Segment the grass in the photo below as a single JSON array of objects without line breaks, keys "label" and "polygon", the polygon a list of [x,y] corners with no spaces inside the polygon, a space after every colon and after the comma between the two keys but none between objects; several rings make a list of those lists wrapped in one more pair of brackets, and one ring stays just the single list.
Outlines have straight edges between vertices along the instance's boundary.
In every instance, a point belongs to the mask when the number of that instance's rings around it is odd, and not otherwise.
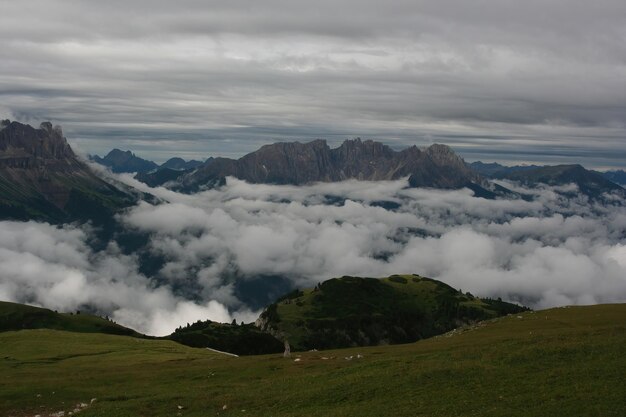
[{"label": "grass", "polygon": [[303,350],[384,344],[407,343],[446,332],[464,323],[493,318],[510,313],[517,313],[527,309],[497,300],[480,299],[468,293],[463,293],[440,281],[413,275],[393,275],[382,279],[372,278],[344,277],[328,280],[311,289],[297,290],[281,298],[262,313],[263,327],[280,337],[285,337],[296,350]]},{"label": "grass", "polygon": [[146,337],[135,331],[98,316],[87,314],[80,314],[60,313],[47,309],[21,304],[0,301],[0,332],[11,330],[34,329],[50,329],[77,332],[98,333],[102,333],[133,336],[138,337]]},{"label": "grass", "polygon": [[71,410],[75,404],[97,398],[94,403],[80,412],[81,416],[342,416],[620,416],[626,415],[626,391],[624,387],[626,331],[626,304],[565,308],[523,313],[490,320],[474,327],[411,344],[301,353],[298,361],[274,355],[231,358],[204,350],[185,347],[169,341],[136,339],[131,337],[46,330],[25,330],[0,334],[0,416],[28,416]]}]

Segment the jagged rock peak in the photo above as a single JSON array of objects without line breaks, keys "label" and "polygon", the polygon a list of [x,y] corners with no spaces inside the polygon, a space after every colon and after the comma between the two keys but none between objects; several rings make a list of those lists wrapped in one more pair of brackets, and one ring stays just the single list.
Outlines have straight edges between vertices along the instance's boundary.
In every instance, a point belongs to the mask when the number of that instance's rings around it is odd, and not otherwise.
[{"label": "jagged rock peak", "polygon": [[1,130],[10,125],[11,121],[8,119],[3,119],[5,120],[0,120],[0,130]]},{"label": "jagged rock peak", "polygon": [[30,156],[36,158],[53,159],[74,158],[75,156],[69,145],[64,137],[60,126],[52,126],[52,123],[46,122],[41,123],[40,128],[36,129],[29,125],[16,122],[3,121],[3,127],[0,131],[0,151],[5,152],[5,158],[24,157]]},{"label": "jagged rock peak", "polygon": [[46,122],[42,122],[40,125],[40,130],[42,130],[52,136],[56,136],[60,138],[63,138],[63,133],[62,129],[60,125],[57,125],[53,126],[51,122],[47,121]]}]

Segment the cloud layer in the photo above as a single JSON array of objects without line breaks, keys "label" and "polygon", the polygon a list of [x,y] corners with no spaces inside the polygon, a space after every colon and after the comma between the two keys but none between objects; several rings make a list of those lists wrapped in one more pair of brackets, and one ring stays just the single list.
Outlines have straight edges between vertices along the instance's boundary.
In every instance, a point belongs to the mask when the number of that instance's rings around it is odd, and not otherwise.
[{"label": "cloud layer", "polygon": [[626,5],[620,0],[601,0],[593,3],[561,0],[519,2],[495,0],[474,2],[406,1],[356,1],[297,3],[284,0],[222,2],[186,1],[184,6],[167,1],[93,2],[26,0],[4,5],[0,20],[0,115],[27,122],[51,119],[62,124],[75,144],[91,152],[105,153],[115,146],[132,149],[147,157],[163,161],[175,153],[187,157],[216,155],[239,156],[269,141],[325,137],[332,141],[357,136],[381,138],[397,146],[434,141],[449,143],[470,159],[549,161],[583,161],[589,166],[624,166],[624,149],[626,90]]},{"label": "cloud layer", "polygon": [[414,273],[439,279],[455,287],[482,297],[500,297],[539,308],[575,304],[626,302],[626,209],[622,206],[601,205],[584,199],[567,199],[561,194],[574,186],[517,190],[534,196],[533,201],[476,199],[469,190],[449,191],[407,188],[406,180],[373,183],[355,181],[299,187],[291,186],[252,185],[230,178],[224,188],[185,196],[162,188],[150,189],[124,174],[118,178],[159,196],[165,202],[156,206],[143,202],[118,217],[124,229],[149,237],[142,253],[163,261],[149,278],[139,272],[142,262],[138,252],[126,255],[113,240],[105,250],[95,252],[88,244],[93,232],[87,227],[54,227],[47,224],[0,222],[0,299],[32,303],[60,310],[87,308],[109,315],[121,323],[151,334],[167,334],[179,325],[200,319],[252,321],[257,315],[256,307],[245,300],[264,297],[258,293],[242,297],[238,289],[245,282],[258,292],[270,291],[269,277],[279,277],[290,286],[307,287],[333,277],[348,275],[379,277],[399,273]]}]

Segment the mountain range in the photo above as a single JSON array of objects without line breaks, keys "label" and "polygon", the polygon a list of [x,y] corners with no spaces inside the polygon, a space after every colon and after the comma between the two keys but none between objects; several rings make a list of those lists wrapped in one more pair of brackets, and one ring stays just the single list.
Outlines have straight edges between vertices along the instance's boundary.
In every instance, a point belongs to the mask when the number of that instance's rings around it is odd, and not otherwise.
[{"label": "mountain range", "polygon": [[444,145],[433,145],[425,149],[420,149],[415,146],[399,151],[395,151],[382,143],[369,140],[354,139],[345,141],[342,145],[336,148],[330,148],[324,139],[305,143],[295,142],[287,143],[283,142],[263,146],[258,150],[248,154],[237,160],[226,158],[217,158],[180,177],[180,190],[191,192],[204,188],[216,186],[224,183],[226,177],[231,176],[252,183],[301,185],[316,182],[333,182],[351,179],[372,181],[391,180],[407,177],[412,187],[459,188],[466,186],[480,186],[482,181],[479,175],[468,167],[450,148]]},{"label": "mountain range", "polygon": [[115,173],[144,173],[153,172],[164,169],[178,171],[192,170],[203,164],[203,161],[193,160],[187,161],[179,157],[173,157],[160,165],[154,162],[137,156],[131,151],[125,151],[115,148],[103,157],[96,155],[90,155],[89,158],[92,161],[109,168]]},{"label": "mountain range", "polygon": [[[252,183],[301,185],[316,182],[331,182],[351,179],[371,181],[407,178],[410,186],[446,189],[471,188],[478,197],[520,198],[516,194],[487,179],[508,179],[532,186],[542,183],[550,185],[577,184],[579,192],[593,198],[600,198],[606,193],[626,194],[623,188],[606,177],[620,179],[620,170],[603,174],[577,165],[507,167],[496,163],[486,164],[479,162],[467,164],[448,146],[438,144],[422,149],[413,146],[397,152],[384,144],[370,140],[352,139],[333,149],[324,141],[277,143],[267,145],[238,159],[209,158],[204,162],[174,158],[161,165],[139,158],[131,152],[115,149],[103,158],[92,157],[93,161],[104,164],[116,172],[138,172],[136,178],[152,186],[166,185],[175,190],[190,193],[222,185],[229,176]],[[0,125],[0,219],[27,220],[31,219],[58,222],[81,220],[105,221],[122,208],[135,204],[142,195],[135,190],[98,175],[72,151],[60,127],[44,121],[37,130],[29,125],[3,120]]]},{"label": "mountain range", "polygon": [[595,199],[600,198],[606,193],[625,193],[619,183],[626,175],[623,171],[610,171],[603,173],[586,169],[579,164],[550,166],[527,165],[511,166],[480,162],[466,163],[448,146],[436,144],[421,150],[415,146],[396,152],[388,146],[371,140],[363,141],[359,138],[345,141],[338,148],[330,148],[325,140],[316,140],[308,143],[292,142],[283,142],[267,145],[238,159],[222,158],[209,158],[203,163],[173,158],[156,169],[151,164],[148,169],[140,171],[135,168],[136,163],[117,169],[137,172],[136,179],[152,187],[163,186],[179,191],[190,193],[223,185],[229,176],[251,183],[300,185],[318,182],[333,182],[351,179],[372,181],[408,178],[410,186],[447,189],[470,188],[478,197],[493,198],[499,197],[512,198],[524,197],[488,180],[493,179],[503,179],[515,181],[531,187],[541,184],[554,185],[576,184],[580,193]]},{"label": "mountain range", "polygon": [[595,199],[600,198],[605,194],[617,193],[626,197],[624,189],[618,184],[608,178],[619,177],[619,170],[605,173],[586,169],[578,164],[548,166],[524,165],[508,167],[497,163],[484,163],[479,161],[468,165],[485,177],[493,179],[505,179],[515,181],[531,187],[540,184],[559,186],[571,184],[576,184],[580,193]]}]

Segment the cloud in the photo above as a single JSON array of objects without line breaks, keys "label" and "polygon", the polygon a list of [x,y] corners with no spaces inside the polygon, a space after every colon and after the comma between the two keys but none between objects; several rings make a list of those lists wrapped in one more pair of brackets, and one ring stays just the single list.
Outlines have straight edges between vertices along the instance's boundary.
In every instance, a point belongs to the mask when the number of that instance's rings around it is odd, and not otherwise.
[{"label": "cloud", "polygon": [[[229,321],[232,316],[225,307],[215,301],[196,303],[176,297],[166,285],[155,289],[155,284],[137,272],[137,260],[120,253],[113,243],[104,251],[95,253],[87,246],[88,231],[68,226],[61,228],[33,222],[24,223],[0,221],[0,300],[23,302],[63,311],[86,309],[111,316],[114,320],[148,334],[166,335],[182,323],[208,319],[219,321]],[[234,316],[252,320],[250,311],[241,311]]]},{"label": "cloud", "polygon": [[[237,271],[239,279],[254,279],[268,275],[285,275],[297,285],[313,285],[322,280],[341,275],[382,276],[397,273],[417,273],[437,278],[484,296],[499,296],[541,307],[573,303],[618,301],[626,299],[626,281],[623,274],[621,243],[625,235],[624,208],[596,204],[584,199],[566,199],[558,187],[519,190],[534,196],[534,200],[487,200],[473,197],[470,190],[449,191],[405,188],[406,180],[375,183],[351,181],[302,187],[254,185],[230,178],[226,187],[189,196],[155,188],[154,193],[170,199],[171,203],[155,206],[144,204],[135,208],[123,219],[129,226],[154,233],[150,250],[168,258],[168,267],[161,272],[168,280],[181,271],[199,269],[205,297],[218,285],[223,285],[225,271]],[[381,201],[393,202],[398,208],[389,210],[379,206]],[[226,304],[235,300],[223,298]]]},{"label": "cloud", "polygon": [[[177,326],[201,319],[253,321],[261,306],[293,287],[309,287],[329,278],[345,275],[378,277],[399,273],[415,273],[440,280],[481,297],[497,297],[539,308],[567,305],[626,301],[626,205],[602,205],[582,198],[566,199],[561,192],[571,193],[573,186],[527,189],[516,186],[518,191],[533,196],[533,200],[488,200],[474,197],[469,190],[406,189],[407,180],[371,183],[354,181],[299,186],[252,185],[230,177],[222,188],[187,196],[163,188],[143,189],[164,200],[160,205],[141,203],[117,217],[124,232],[144,237],[146,244],[129,253],[124,248],[124,238],[118,235],[104,250],[96,251],[88,245],[92,231],[89,227],[66,226],[59,228],[45,224],[0,222],[0,299],[31,303],[65,311],[88,308],[149,334],[167,334]],[[136,181],[126,174],[115,177],[134,185]]]},{"label": "cloud", "polygon": [[582,157],[589,166],[623,166],[625,60],[623,15],[626,6],[621,1],[603,0],[594,4],[561,0],[520,2],[486,0],[479,3],[393,0],[382,9],[377,1],[318,2],[307,5],[284,1],[208,3],[188,0],[183,8],[166,1],[108,2],[104,4],[27,0],[5,5],[0,20],[0,48],[3,52],[0,81],[1,110],[5,116],[28,122],[50,118],[63,125],[70,139],[90,152],[107,153],[113,146],[130,148],[141,155],[162,161],[176,153],[188,158],[214,155],[239,156],[269,141],[326,137],[333,142],[350,136],[379,137],[396,146],[433,141],[449,143],[470,158],[542,161],[579,161]]}]

